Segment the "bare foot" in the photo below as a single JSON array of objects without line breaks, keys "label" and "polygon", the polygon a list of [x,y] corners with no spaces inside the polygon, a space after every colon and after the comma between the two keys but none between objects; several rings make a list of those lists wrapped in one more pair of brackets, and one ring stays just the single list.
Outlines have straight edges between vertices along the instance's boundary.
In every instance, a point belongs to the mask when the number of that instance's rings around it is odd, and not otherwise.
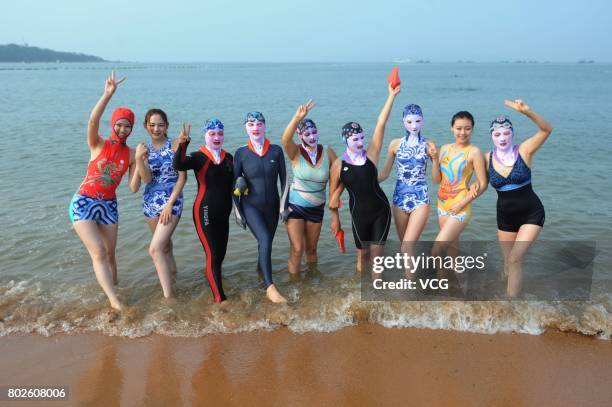
[{"label": "bare foot", "polygon": [[287,303],[287,301],[285,297],[283,297],[277,289],[274,284],[271,284],[266,290],[266,295],[269,300],[274,303]]},{"label": "bare foot", "polygon": [[111,300],[110,305],[112,309],[118,312],[122,312],[125,308],[125,307],[121,302],[117,300],[118,301],[112,301]]}]

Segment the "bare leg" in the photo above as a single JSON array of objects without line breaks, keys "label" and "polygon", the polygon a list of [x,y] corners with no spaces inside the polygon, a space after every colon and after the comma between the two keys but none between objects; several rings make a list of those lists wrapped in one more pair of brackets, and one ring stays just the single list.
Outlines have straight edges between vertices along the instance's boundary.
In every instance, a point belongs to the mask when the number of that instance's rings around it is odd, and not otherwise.
[{"label": "bare leg", "polygon": [[[384,253],[384,246],[382,245],[371,245],[370,248],[370,257],[365,261],[370,261],[368,260],[373,259],[376,257],[382,256]],[[373,272],[373,269],[371,275],[372,276],[372,280],[379,278],[380,278],[381,275]]]},{"label": "bare leg", "polygon": [[520,294],[522,286],[522,262],[524,257],[532,243],[536,240],[542,228],[541,226],[529,224],[526,224],[521,226],[517,234],[516,239],[507,259],[508,267],[508,276],[507,295],[511,298],[516,298]]},{"label": "bare leg", "polygon": [[[173,277],[173,279],[176,279],[177,271],[176,262],[173,253],[173,243],[171,239],[168,242],[168,246],[166,250],[168,254],[169,263],[170,263],[171,274]],[[153,235],[155,233],[156,227],[159,222],[159,217],[151,218],[145,217],[145,221],[146,221]]]},{"label": "bare leg", "polygon": [[317,249],[318,242],[320,237],[320,233],[322,228],[322,223],[305,222],[305,232],[306,240],[305,238],[306,250],[306,258],[307,264],[311,265],[316,264],[318,260]]},{"label": "bare leg", "polygon": [[498,230],[498,239],[500,244],[500,248],[502,252],[504,261],[504,267],[503,274],[506,279],[508,276],[508,257],[511,251],[517,236],[518,232],[510,232]]},{"label": "bare leg", "polygon": [[287,231],[290,243],[290,250],[288,262],[288,271],[293,275],[300,274],[300,269],[303,249],[304,247],[304,219],[289,219],[287,222]]},{"label": "bare leg", "polygon": [[394,221],[398,235],[398,239],[401,241],[404,237],[409,220],[410,214],[404,211],[393,204],[392,208]]},{"label": "bare leg", "polygon": [[118,284],[118,280],[116,258],[115,252],[116,248],[118,231],[118,225],[103,225],[99,224],[98,227],[100,231],[101,235],[106,247],[112,272],[113,282],[114,286]]},{"label": "bare leg", "polygon": [[[456,241],[459,237],[461,233],[468,224],[451,217],[444,217],[440,217],[440,224],[441,228],[435,240],[437,241],[450,243]],[[447,218],[444,222],[442,218]]]},{"label": "bare leg", "polygon": [[[420,206],[410,213],[401,244],[401,253],[406,253],[410,256],[414,256],[414,247],[422,232],[428,219],[430,204]],[[405,272],[406,278],[412,278],[415,274],[411,272],[410,268],[406,268]]]},{"label": "bare leg", "polygon": [[[165,298],[172,298],[173,269],[177,269],[172,256],[171,252],[171,238],[180,218],[176,216],[172,216],[170,221],[165,225],[159,223],[159,218],[147,218],[147,222],[154,233],[149,248],[149,253],[152,258],[155,265],[163,292]],[[158,223],[152,226],[153,221]]]},{"label": "bare leg", "polygon": [[[96,222],[88,220],[83,220],[72,223],[77,234],[85,246],[92,260],[94,271],[98,282],[109,300],[110,304],[113,309],[122,310],[122,305],[117,297],[113,287],[113,270],[110,261],[106,245],[101,232]],[[118,225],[105,225],[116,229]]]},{"label": "bare leg", "polygon": [[368,261],[369,260],[370,252],[369,248],[364,248],[362,249],[357,249],[356,260],[356,271],[357,273],[361,273],[364,266]]}]

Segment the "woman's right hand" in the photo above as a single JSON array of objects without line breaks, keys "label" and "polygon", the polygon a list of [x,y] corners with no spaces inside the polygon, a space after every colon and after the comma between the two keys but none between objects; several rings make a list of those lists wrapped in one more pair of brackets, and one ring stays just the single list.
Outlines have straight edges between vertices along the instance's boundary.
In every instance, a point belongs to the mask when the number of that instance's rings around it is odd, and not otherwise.
[{"label": "woman's right hand", "polygon": [[148,150],[145,144],[144,143],[140,143],[136,145],[135,156],[136,159],[139,160],[147,159],[148,157]]},{"label": "woman's right hand", "polygon": [[182,144],[189,144],[190,140],[190,128],[191,128],[190,124],[185,125],[185,123],[182,124],[182,129],[179,135],[179,143]]},{"label": "woman's right hand", "polygon": [[309,112],[315,105],[315,104],[311,98],[308,102],[299,106],[295,114],[295,118],[299,121],[303,120],[307,115]]},{"label": "woman's right hand", "polygon": [[114,94],[115,91],[118,85],[122,83],[126,78],[124,77],[119,80],[115,80],[115,71],[113,70],[110,77],[106,79],[104,92],[110,95]]},{"label": "woman's right hand", "polygon": [[339,216],[332,216],[332,219],[330,225],[330,230],[335,237],[340,229],[340,223]]},{"label": "woman's right hand", "polygon": [[427,145],[427,152],[430,157],[432,160],[433,161],[438,161],[439,159],[439,157],[437,149],[434,143],[428,142]]}]

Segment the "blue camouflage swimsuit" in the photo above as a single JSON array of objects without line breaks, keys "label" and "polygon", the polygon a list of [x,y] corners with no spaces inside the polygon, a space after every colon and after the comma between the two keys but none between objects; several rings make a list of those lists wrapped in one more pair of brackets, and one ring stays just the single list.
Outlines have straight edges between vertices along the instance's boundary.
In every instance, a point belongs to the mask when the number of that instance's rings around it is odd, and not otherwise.
[{"label": "blue camouflage swimsuit", "polygon": [[404,137],[396,153],[397,173],[397,180],[393,196],[393,204],[406,212],[410,213],[420,206],[429,203],[428,189],[426,177],[426,172],[428,156],[427,151],[427,146],[423,138],[419,135],[418,143],[414,146],[408,146],[408,136]]},{"label": "blue camouflage swimsuit", "polygon": [[[147,184],[143,195],[143,211],[145,216],[149,218],[159,217],[171,195],[178,179],[178,173],[173,167],[173,161],[174,153],[172,149],[170,139],[168,139],[162,148],[158,150],[153,147],[152,143],[147,144],[149,166],[152,177],[151,182]],[[182,192],[173,205],[172,210],[172,215],[180,217],[182,213],[183,201]]]}]

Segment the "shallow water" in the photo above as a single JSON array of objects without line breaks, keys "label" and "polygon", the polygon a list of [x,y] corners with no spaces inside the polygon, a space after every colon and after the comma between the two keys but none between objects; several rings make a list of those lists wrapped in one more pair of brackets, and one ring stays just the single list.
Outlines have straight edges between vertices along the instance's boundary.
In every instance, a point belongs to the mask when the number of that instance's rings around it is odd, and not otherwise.
[{"label": "shallow water", "polygon": [[[121,295],[133,308],[118,320],[108,315],[105,299],[94,278],[89,259],[67,216],[68,203],[83,177],[89,155],[85,139],[87,116],[101,93],[110,64],[0,64],[2,126],[0,172],[3,188],[0,209],[1,236],[0,269],[0,335],[16,332],[52,333],[79,330],[98,330],[112,335],[139,336],[154,332],[182,336],[196,336],[214,332],[230,332],[288,326],[294,331],[333,330],[365,320],[387,326],[411,326],[486,332],[513,331],[537,334],[548,328],[571,330],[604,338],[612,336],[612,296],[608,291],[596,292],[589,302],[445,302],[377,303],[360,301],[359,278],[354,275],[352,236],[347,234],[348,255],[340,255],[325,223],[319,246],[319,266],[292,283],[286,273],[288,242],[283,225],[279,226],[274,244],[273,261],[276,282],[293,304],[275,307],[265,301],[256,268],[256,241],[232,222],[228,252],[224,267],[224,285],[232,302],[223,308],[211,303],[211,294],[203,274],[203,253],[193,227],[191,211],[196,185],[192,173],[185,189],[185,213],[173,237],[178,266],[177,300],[165,303],[147,250],[150,234],[141,213],[141,194],[129,193],[125,180],[118,190],[121,222],[117,252]],[[470,110],[477,120],[472,142],[486,152],[490,147],[487,123],[498,114],[510,115],[520,141],[537,130],[528,120],[503,106],[503,98],[522,98],[554,125],[554,133],[537,154],[533,166],[533,184],[546,209],[546,223],[541,240],[609,240],[611,201],[608,161],[612,105],[612,65],[415,64],[399,66],[403,84],[387,127],[385,144],[402,134],[401,109],[407,103],[420,103],[425,115],[424,135],[440,144],[452,142],[448,120],[457,110]],[[266,115],[269,139],[276,143],[298,104],[314,97],[317,105],[310,116],[317,122],[323,142],[342,152],[339,128],[349,120],[359,121],[370,136],[386,95],[385,79],[391,64],[131,64],[116,67],[127,79],[114,96],[101,123],[101,134],[107,134],[111,109],[121,105],[134,108],[139,123],[149,107],[161,107],[168,113],[174,138],[183,120],[193,123],[192,148],[198,145],[198,130],[209,116],[219,116],[226,124],[226,149],[231,152],[246,141],[242,123],[245,112],[258,109]],[[495,193],[491,189],[473,204],[474,218],[461,237],[466,240],[496,240]],[[438,231],[433,209],[422,239],[432,240]],[[143,128],[137,125],[128,143],[133,145],[148,138]],[[393,196],[394,175],[381,185],[389,198]],[[350,221],[346,207],[340,212],[346,230]],[[602,282],[610,278],[609,268],[603,266]],[[435,202],[436,187],[430,184],[430,195]],[[389,238],[397,239],[393,226]]]}]

